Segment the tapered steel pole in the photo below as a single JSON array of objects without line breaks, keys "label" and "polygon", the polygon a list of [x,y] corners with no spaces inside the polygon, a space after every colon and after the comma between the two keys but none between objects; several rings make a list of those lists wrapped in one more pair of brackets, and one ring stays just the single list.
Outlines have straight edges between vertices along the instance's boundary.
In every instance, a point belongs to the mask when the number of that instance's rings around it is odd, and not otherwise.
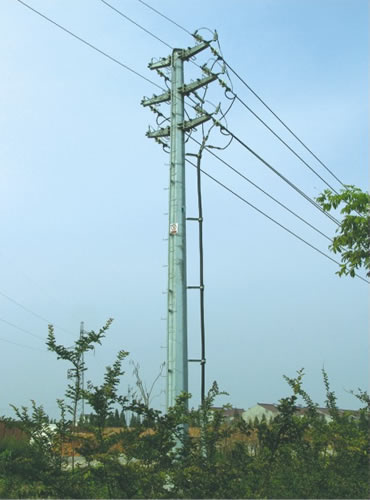
[{"label": "tapered steel pole", "polygon": [[182,50],[174,49],[172,53],[171,64],[172,69],[171,94],[170,158],[169,207],[168,272],[168,281],[167,352],[167,408],[174,405],[177,397],[183,392],[188,392],[188,362],[187,329],[186,246],[186,217],[185,194],[185,152],[183,124],[184,120],[184,97],[181,91],[184,84]]}]

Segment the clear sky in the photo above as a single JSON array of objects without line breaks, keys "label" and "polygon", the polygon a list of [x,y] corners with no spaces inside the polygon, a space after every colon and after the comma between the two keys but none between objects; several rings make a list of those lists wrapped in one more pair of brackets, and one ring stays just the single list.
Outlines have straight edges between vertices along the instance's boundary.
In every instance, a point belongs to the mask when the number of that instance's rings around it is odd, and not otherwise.
[{"label": "clear sky", "polygon": [[[88,378],[99,384],[106,367],[121,347],[130,352],[130,359],[140,363],[143,378],[150,385],[166,357],[166,286],[168,185],[168,157],[155,142],[144,137],[149,124],[155,126],[154,115],[140,105],[142,97],[158,93],[158,89],[82,44],[21,5],[17,0],[0,0],[0,236],[0,291],[45,319],[41,319],[0,295],[0,414],[11,414],[8,404],[27,405],[32,397],[54,417],[57,413],[55,400],[64,394],[67,367],[46,350],[47,321],[56,324],[57,341],[69,346],[78,335],[81,320],[88,329],[97,329],[111,316],[115,320],[102,347],[87,356]],[[316,402],[325,403],[321,369],[325,366],[341,407],[356,408],[358,403],[347,391],[368,388],[367,285],[358,279],[336,277],[336,265],[312,250],[208,179],[203,179],[207,358],[207,386],[214,380],[231,395],[218,400],[245,409],[259,402],[276,402],[290,392],[282,374],[293,376],[302,366],[306,370],[305,387]],[[152,5],[191,31],[203,27],[217,29],[225,59],[344,183],[367,189],[367,120],[368,6],[366,0],[266,0],[182,2],[147,0]],[[150,59],[169,55],[170,50],[96,0],[27,0],[33,7],[162,86],[162,80],[146,67]],[[236,103],[228,117],[228,127],[310,196],[316,197],[326,186],[274,138],[245,108]],[[237,143],[219,154],[255,182],[327,234],[333,235],[336,226],[276,177]],[[203,168],[302,237],[326,252],[329,242],[289,214],[212,157],[205,154]],[[112,4],[176,48],[192,45],[192,38],[135,0],[111,0]],[[321,174],[337,190],[341,185],[298,144],[236,77],[232,78],[235,92]],[[189,357],[199,357],[199,313],[197,291],[189,295]],[[188,281],[196,283],[198,271],[196,225],[188,227]],[[187,168],[188,216],[196,215],[196,183],[191,166]],[[190,364],[190,388],[193,406],[199,403],[199,367]],[[165,381],[163,377],[157,386],[153,404],[163,409]],[[133,384],[132,367],[127,361],[121,391]],[[186,64],[186,80],[200,76],[195,66]],[[215,133],[214,144],[224,145],[224,139]],[[213,90],[213,101],[222,100],[220,91]],[[189,142],[187,152],[195,151]]]}]

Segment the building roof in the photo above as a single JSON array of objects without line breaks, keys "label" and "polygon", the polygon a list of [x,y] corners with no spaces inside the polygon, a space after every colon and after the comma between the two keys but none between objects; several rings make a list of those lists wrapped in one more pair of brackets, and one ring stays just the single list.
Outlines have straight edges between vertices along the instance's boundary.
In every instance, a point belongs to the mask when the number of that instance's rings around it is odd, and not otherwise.
[{"label": "building roof", "polygon": [[278,413],[279,409],[278,411],[277,405],[273,404],[265,403],[258,403],[256,404],[262,407],[268,411],[270,411],[274,413]]},{"label": "building roof", "polygon": [[[277,404],[265,403],[257,403],[257,405],[265,409],[266,410],[276,414],[279,413],[278,406]],[[316,407],[317,412],[323,414],[327,416],[330,416],[330,410],[326,407]],[[357,416],[359,412],[356,410],[352,410],[338,409],[339,414],[349,413],[355,416]],[[308,408],[306,407],[297,406],[297,408],[296,412],[299,414],[303,414],[307,412]]]},{"label": "building roof", "polygon": [[212,410],[221,411],[222,411],[224,416],[227,417],[233,417],[236,415],[240,415],[240,417],[245,410],[240,408],[230,408],[216,407],[212,407]]}]

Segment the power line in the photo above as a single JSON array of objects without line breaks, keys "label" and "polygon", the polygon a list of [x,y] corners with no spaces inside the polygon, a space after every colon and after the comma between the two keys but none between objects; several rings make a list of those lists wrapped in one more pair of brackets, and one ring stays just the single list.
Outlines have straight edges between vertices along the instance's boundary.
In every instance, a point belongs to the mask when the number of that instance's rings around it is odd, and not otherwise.
[{"label": "power line", "polygon": [[256,118],[286,147],[308,168],[327,186],[334,192],[338,194],[334,187],[329,184],[321,175],[317,173],[315,169],[298,154],[291,146],[278,135],[275,131],[242,100],[238,95],[231,91],[237,100]]},{"label": "power line", "polygon": [[36,286],[41,293],[42,293],[54,302],[54,304],[60,308],[60,304],[58,300],[53,296],[51,294],[49,290],[48,290],[38,282],[33,279],[29,274],[19,267],[18,263],[16,263],[14,259],[8,258],[10,257],[0,250],[0,254],[2,258],[2,259],[6,259],[10,265],[16,266],[18,273],[23,274],[23,275],[27,280],[31,282],[33,286]]},{"label": "power line", "polygon": [[11,302],[30,314],[48,324],[53,324],[55,328],[74,336],[75,335],[71,332],[65,329],[54,324],[47,319],[31,309],[25,306],[11,297],[4,293],[4,292],[0,291],[0,295],[7,299],[7,300]]},{"label": "power line", "polygon": [[165,89],[151,80],[128,66],[120,61],[97,47],[69,30],[56,22],[39,11],[35,9],[22,0],[16,0],[21,4],[29,9],[41,17],[54,25],[65,32],[94,50],[120,66],[150,83],[165,92]]},{"label": "power line", "polygon": [[35,317],[49,324],[51,323],[47,320],[47,319],[30,309],[20,303],[6,294],[4,292],[0,291],[0,295],[7,299],[9,301],[13,303]]},{"label": "power line", "polygon": [[[307,162],[285,141],[253,110],[232,90],[230,88],[230,91],[237,100],[256,118],[291,152],[311,171],[328,187],[334,192],[338,194],[334,187],[330,184]],[[155,39],[171,49],[174,48],[169,44],[128,16],[110,4],[105,0],[99,0],[104,4],[113,10],[121,16]],[[148,4],[140,0],[139,1],[155,12],[182,29],[189,34],[193,36],[190,32],[159,12]],[[221,60],[226,64],[227,64],[221,53],[219,59]],[[192,61],[194,64],[202,69],[199,65]]]},{"label": "power line", "polygon": [[[239,102],[250,112],[283,144],[308,168],[327,186],[333,191],[338,194],[336,190],[310,165],[285,141],[260,117],[232,90],[230,88],[230,91]],[[100,0],[101,2],[121,16],[152,37],[171,49],[173,49],[173,47],[137,22],[113,6],[105,0]],[[326,214],[331,220],[339,225],[339,221],[336,221],[334,217],[323,210],[317,203],[310,199],[321,212]],[[160,15],[162,15],[160,12],[140,0],[139,1]],[[179,25],[163,15],[168,20],[180,27]],[[198,64],[194,63],[194,64],[202,69]],[[187,33],[191,34],[191,33],[184,29]],[[223,57],[220,58],[224,61]]]},{"label": "power line", "polygon": [[[334,217],[322,209],[319,204],[314,201],[294,184],[290,181],[235,135],[222,125],[219,127],[229,134],[277,175],[286,182],[302,196],[336,224],[340,225],[339,221]],[[257,118],[298,158],[330,188],[336,192],[334,188],[329,184],[299,155],[252,110],[232,91],[233,95]],[[320,234],[330,241],[333,240],[318,229],[272,196],[254,183],[240,172],[225,162],[224,163],[230,168],[256,187],[262,192]],[[150,31],[145,28],[122,12],[111,5],[105,0],[100,1],[145,32],[171,49],[173,49],[173,47]],[[304,240],[284,226],[271,218],[270,219],[325,256],[334,262],[338,264],[340,263]],[[192,36],[190,32],[169,18],[158,11],[142,0],[138,1],[180,28]],[[220,57],[233,73],[235,72],[226,62],[222,56]],[[222,161],[221,159],[206,147],[205,149],[217,158]],[[200,169],[200,170],[217,182],[221,183],[215,179]],[[199,168],[188,160],[187,161],[197,168]],[[250,205],[258,211],[260,210],[252,205]],[[234,195],[239,196],[237,194],[230,190]],[[259,212],[269,217],[261,211]],[[192,138],[195,142],[200,143]],[[243,199],[246,203],[250,203]]]},{"label": "power line", "polygon": [[[346,186],[332,171],[325,163],[321,161],[319,157],[308,147],[276,113],[270,108],[267,104],[247,83],[225,60],[222,56],[220,58],[224,63],[230,70],[248,89],[273,115],[293,136],[322,166],[342,185],[342,187],[346,188]],[[332,187],[331,189],[335,191]]]},{"label": "power line", "polygon": [[[273,115],[293,136],[328,172],[345,188],[346,186],[332,171],[292,130],[267,104],[257,93],[231,66],[224,58],[221,53],[219,58],[230,70],[248,89]],[[192,37],[195,35],[188,30],[173,20],[151,6],[142,0],[137,0],[141,3],[154,12],[179,28]],[[293,152],[291,148],[269,127],[232,91],[231,91],[238,100],[273,133],[282,142]],[[298,157],[327,185],[335,192],[337,191],[329,185],[326,181],[324,181],[320,175],[302,159],[295,153],[297,157]]]},{"label": "power line", "polygon": [[[341,225],[337,219],[327,212],[316,202],[279,172],[236,136],[223,126],[220,126],[227,132],[276,174],[286,182],[302,196],[331,220],[338,225]],[[234,92],[230,90],[236,99],[249,111],[283,144],[308,168],[326,185],[334,192],[338,194],[334,187],[332,186],[287,143]],[[333,240],[304,219],[269,194],[228,164],[224,162],[230,168],[256,187],[261,191],[313,229],[330,241]],[[104,0],[101,1],[120,15],[163,44],[172,49],[173,47],[166,42],[114,7]],[[169,18],[158,11],[142,0],[137,0],[184,31],[192,36],[190,32]],[[239,79],[239,75],[231,68],[221,54],[220,58]],[[246,83],[242,80],[270,111],[281,121],[277,116],[259,97]],[[324,165],[327,170],[344,186],[334,174]],[[220,158],[207,148],[205,149],[220,160]],[[304,145],[294,133],[288,128],[289,131]]]},{"label": "power line", "polygon": [[130,22],[154,38],[158,41],[167,46],[168,48],[173,49],[173,47],[157,36],[150,31],[145,28],[131,18],[129,17],[121,11],[116,8],[106,1],[104,0],[100,0],[101,2],[111,9]]},{"label": "power line", "polygon": [[0,318],[0,321],[18,330],[34,337],[43,341],[47,340],[46,339],[27,330],[2,318]]},{"label": "power line", "polygon": [[336,218],[326,211],[316,202],[303,191],[299,188],[292,182],[269,163],[265,160],[242,140],[222,124],[219,124],[219,127],[229,134],[246,149],[258,159],[262,163],[266,166],[304,198],[333,222],[339,226],[340,222]]},{"label": "power line", "polygon": [[[264,212],[248,201],[240,195],[228,187],[223,183],[202,169],[200,169],[201,172],[226,190],[258,212],[265,217],[283,229],[302,242],[325,257],[340,266],[340,262],[337,261],[330,256],[313,245],[282,224]],[[369,284],[370,282],[361,276],[357,274],[355,276]],[[197,169],[197,165],[187,159],[185,160]]]},{"label": "power line", "polygon": [[27,348],[33,350],[35,350],[41,352],[45,352],[40,349],[23,344],[19,343],[6,339],[0,337],[0,341],[5,342],[10,344],[15,345],[19,347]]},{"label": "power line", "polygon": [[[281,174],[265,161],[243,142],[238,139],[235,135],[231,133],[224,127],[221,127],[226,131],[258,158],[259,160],[264,162],[266,166],[273,169],[274,172],[287,182],[292,187],[329,218],[338,225],[341,223],[330,214],[322,209],[319,204],[314,201]],[[330,188],[336,193],[335,189],[321,176],[297,153],[277,134],[247,105],[239,98],[235,92],[231,91],[234,96],[240,102],[262,123],[267,127],[270,132],[274,134],[287,148]],[[173,47],[164,41],[122,12],[111,5],[105,0],[99,0],[117,13],[151,36],[153,37],[168,47],[172,49]],[[148,7],[151,8],[148,4],[139,0],[142,3]],[[324,236],[331,241],[332,240],[325,235]],[[151,9],[158,13],[155,9]]]},{"label": "power line", "polygon": [[[233,171],[242,178],[248,182],[260,191],[286,210],[300,220],[324,237],[328,240],[332,242],[332,239],[309,222],[305,219],[292,210],[269,193],[263,189],[242,173],[223,159],[214,153],[209,147],[204,147],[207,151],[226,166]],[[199,145],[201,144],[195,139],[191,137],[191,139]]]},{"label": "power line", "polygon": [[[164,91],[163,88],[151,80],[95,46],[54,21],[29,5],[22,0],[16,0],[21,4],[70,35],[122,67]],[[221,124],[220,126],[223,130],[229,134],[263,163],[286,182],[300,194],[334,222],[339,225],[339,221],[323,210],[320,206],[261,157],[234,134]],[[220,58],[224,63],[235,75],[287,129],[326,169],[344,188],[345,186],[333,173],[294,133],[273,111],[258,95],[237,73],[224,59],[221,55]],[[340,263],[309,243],[269,216],[253,205],[209,174],[201,170],[206,175],[256,210],[305,243],[329,259],[338,264]],[[152,33],[150,32],[103,0],[100,1],[105,4],[167,46],[171,48],[171,46]],[[191,32],[152,7],[142,0],[137,0],[158,14],[190,35],[193,36]],[[46,319],[17,302],[1,292],[0,294],[40,319],[49,323]],[[242,102],[238,95],[234,94],[237,99]],[[366,282],[361,276],[355,275]],[[187,161],[194,166],[193,162]],[[288,146],[291,151],[294,151]]]},{"label": "power line", "polygon": [[[333,222],[339,226],[340,226],[340,222],[331,214],[323,209],[319,204],[281,173],[269,163],[265,160],[249,146],[237,136],[226,127],[212,117],[212,115],[209,115],[217,126],[222,130],[223,130],[238,142],[251,153],[261,162],[297,192],[316,208]],[[187,96],[193,103],[197,105],[197,103],[191,96]]]},{"label": "power line", "polygon": [[168,17],[145,2],[142,0],[137,0],[141,3],[162,17],[176,26],[191,36],[193,36],[192,33],[185,28]]}]

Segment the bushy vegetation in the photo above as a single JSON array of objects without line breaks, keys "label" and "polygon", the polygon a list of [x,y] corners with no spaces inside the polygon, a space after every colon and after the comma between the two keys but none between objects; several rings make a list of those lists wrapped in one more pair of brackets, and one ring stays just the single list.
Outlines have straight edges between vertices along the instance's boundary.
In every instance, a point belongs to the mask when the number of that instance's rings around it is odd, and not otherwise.
[{"label": "bushy vegetation", "polygon": [[337,193],[327,189],[316,198],[316,200],[326,212],[339,210],[342,217],[331,244],[328,248],[336,254],[340,254],[342,263],[337,273],[340,276],[345,275],[355,277],[357,270],[365,269],[368,277],[370,276],[370,197],[369,193],[351,185],[347,185]]},{"label": "bushy vegetation", "polygon": [[[220,392],[215,382],[211,388],[203,406],[197,410],[186,412],[184,403],[189,395],[183,394],[166,414],[148,407],[146,402],[118,394],[118,386],[123,373],[122,365],[128,353],[120,350],[114,363],[107,368],[101,385],[89,384],[87,390],[82,390],[78,380],[84,367],[82,353],[100,343],[110,322],[97,333],[88,331],[70,350],[58,345],[51,326],[47,346],[60,358],[70,362],[75,371],[71,372],[65,401],[58,400],[61,415],[54,430],[49,427],[49,420],[42,407],[33,402],[30,410],[14,408],[17,417],[10,425],[21,427],[28,439],[3,438],[0,442],[0,498],[368,498],[369,396],[361,391],[355,396],[363,402],[363,408],[354,414],[338,411],[334,394],[330,388],[327,376],[323,371],[327,406],[331,420],[325,420],[317,410],[317,406],[303,389],[303,371],[299,371],[295,378],[285,378],[292,391],[291,396],[280,400],[278,416],[270,422],[262,421],[247,423],[241,419],[226,422],[221,411],[213,411],[214,402]],[[76,409],[82,397],[93,411],[84,422],[78,423]],[[111,429],[112,422],[123,422],[123,416],[129,413],[134,417],[135,425]],[[299,401],[304,403],[306,412],[297,412]]]}]

